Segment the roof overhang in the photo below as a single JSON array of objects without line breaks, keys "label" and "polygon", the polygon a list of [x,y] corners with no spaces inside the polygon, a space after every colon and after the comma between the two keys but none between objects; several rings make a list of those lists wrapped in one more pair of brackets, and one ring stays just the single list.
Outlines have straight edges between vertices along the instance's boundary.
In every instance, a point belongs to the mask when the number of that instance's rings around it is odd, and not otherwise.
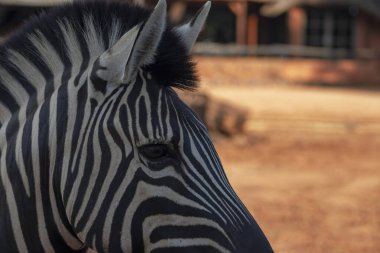
[{"label": "roof overhang", "polygon": [[367,12],[380,20],[380,7],[379,0],[273,0],[268,3],[261,8],[261,14],[268,16],[277,16],[282,14],[286,12],[290,9],[297,6],[318,6],[322,7],[341,6],[351,6],[349,5],[355,6]]},{"label": "roof overhang", "polygon": [[71,2],[74,0],[0,0],[0,5],[5,6],[20,6],[39,7],[44,7],[55,6],[64,3]]}]

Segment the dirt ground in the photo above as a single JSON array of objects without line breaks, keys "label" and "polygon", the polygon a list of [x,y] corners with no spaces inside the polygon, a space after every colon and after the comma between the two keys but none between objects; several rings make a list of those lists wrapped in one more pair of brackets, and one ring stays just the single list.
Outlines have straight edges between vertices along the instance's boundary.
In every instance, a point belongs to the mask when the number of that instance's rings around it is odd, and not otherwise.
[{"label": "dirt ground", "polygon": [[[247,59],[216,58],[215,64],[209,64],[210,58],[198,58],[198,62],[201,67],[202,87],[214,96],[248,109],[249,119],[246,126],[246,132],[230,138],[214,136],[216,146],[230,181],[236,191],[263,229],[276,253],[348,252],[380,252],[380,92],[347,88],[327,88],[280,82],[262,85],[254,81],[255,72],[244,67],[240,73],[237,65],[250,63]],[[234,86],[223,76],[228,76],[228,64],[234,65]],[[239,73],[245,81],[239,83]],[[253,66],[261,65],[255,59]],[[214,75],[217,70],[220,75]],[[222,69],[219,64],[224,64]]]}]

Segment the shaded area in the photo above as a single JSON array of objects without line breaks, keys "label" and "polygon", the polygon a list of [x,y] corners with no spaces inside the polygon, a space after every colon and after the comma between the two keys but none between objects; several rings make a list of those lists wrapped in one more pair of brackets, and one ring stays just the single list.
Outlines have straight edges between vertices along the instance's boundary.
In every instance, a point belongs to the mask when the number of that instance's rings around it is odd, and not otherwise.
[{"label": "shaded area", "polygon": [[177,92],[185,103],[189,105],[192,109],[200,118],[205,124],[209,131],[227,136],[232,136],[232,135],[244,132],[246,122],[248,118],[248,114],[246,109],[235,104],[232,104],[225,101],[217,98],[204,91],[199,91],[195,93],[185,92],[178,90]]}]

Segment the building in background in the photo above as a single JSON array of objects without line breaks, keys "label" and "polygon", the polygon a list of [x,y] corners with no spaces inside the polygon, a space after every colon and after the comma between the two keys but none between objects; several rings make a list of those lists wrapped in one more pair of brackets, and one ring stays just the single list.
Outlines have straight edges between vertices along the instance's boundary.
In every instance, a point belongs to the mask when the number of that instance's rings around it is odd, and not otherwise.
[{"label": "building in background", "polygon": [[[250,55],[330,58],[380,58],[380,0],[218,0],[214,1],[205,29],[195,50],[197,53],[212,54]],[[0,36],[4,38],[27,17],[43,8],[49,8],[66,0],[0,0]],[[169,10],[172,20],[179,23],[191,16],[201,7],[205,0],[168,0]],[[154,5],[157,0],[128,0],[138,5]]]},{"label": "building in background", "polygon": [[[231,53],[284,56],[298,56],[330,58],[380,58],[380,0],[219,0],[213,1],[213,7],[209,17],[203,41],[221,44],[235,44],[229,47]],[[192,13],[204,2],[198,0],[178,1],[170,1],[172,6],[183,6],[177,10],[186,9],[185,13]],[[201,52],[217,48],[222,51],[227,51],[222,47],[201,44],[197,49]]]}]

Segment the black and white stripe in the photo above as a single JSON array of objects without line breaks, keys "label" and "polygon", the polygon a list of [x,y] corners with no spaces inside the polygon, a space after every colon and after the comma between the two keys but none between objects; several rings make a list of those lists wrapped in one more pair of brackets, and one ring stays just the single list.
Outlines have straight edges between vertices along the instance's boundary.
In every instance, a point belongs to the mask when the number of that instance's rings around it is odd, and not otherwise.
[{"label": "black and white stripe", "polygon": [[153,11],[146,10],[121,4],[101,3],[78,3],[61,7],[41,16],[37,17],[0,47],[0,246],[1,252],[83,252],[93,250],[97,252],[248,252],[272,252],[267,240],[249,213],[231,188],[204,125],[174,92],[173,88],[195,89],[197,80],[189,52],[205,20],[210,7],[208,2],[188,24],[174,28],[166,23],[166,2],[161,0]]}]

